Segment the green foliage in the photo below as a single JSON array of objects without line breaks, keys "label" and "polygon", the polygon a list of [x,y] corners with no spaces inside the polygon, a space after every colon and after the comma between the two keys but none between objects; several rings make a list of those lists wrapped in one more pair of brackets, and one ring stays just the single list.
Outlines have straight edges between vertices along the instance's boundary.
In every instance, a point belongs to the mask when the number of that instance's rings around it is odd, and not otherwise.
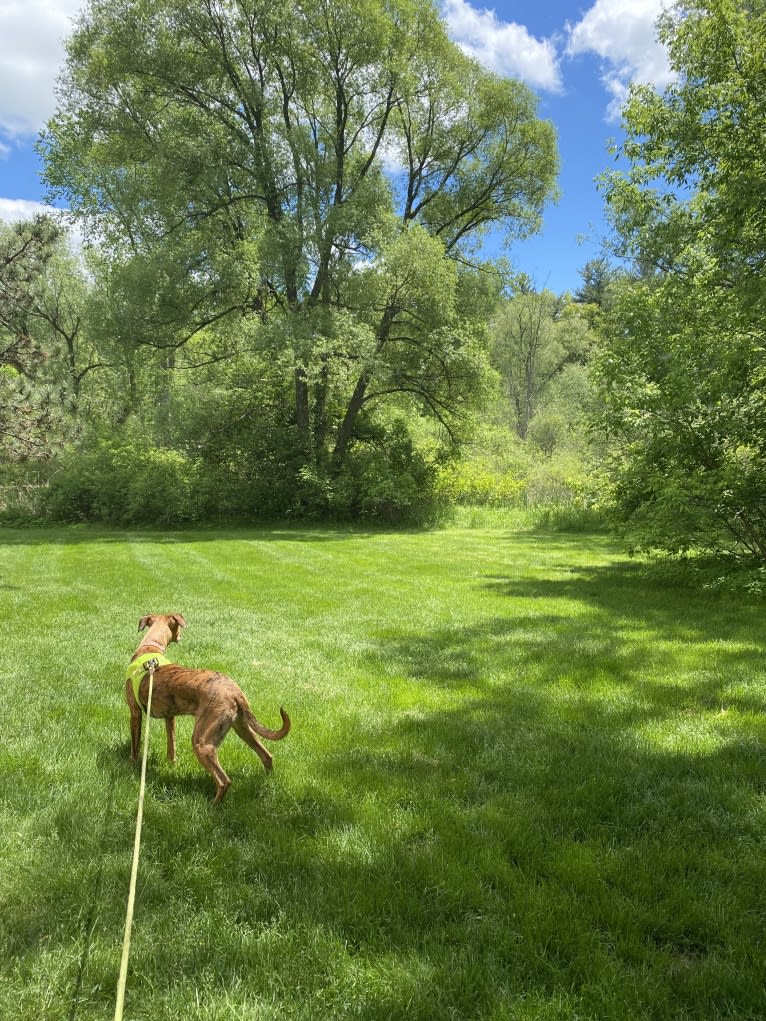
[{"label": "green foliage", "polygon": [[545,455],[550,457],[561,444],[566,434],[569,424],[564,414],[556,410],[539,412],[531,422],[528,431],[529,441]]},{"label": "green foliage", "polygon": [[[134,438],[117,441],[100,438],[98,433],[67,450],[56,462],[47,485],[29,491],[7,479],[6,517],[16,520],[25,509],[56,521],[84,521],[117,524],[152,524],[217,523],[285,519],[364,520],[392,523],[423,523],[433,518],[435,505],[433,452],[415,447],[405,418],[396,416],[387,424],[372,418],[358,435],[343,473],[334,472],[329,464],[320,472],[304,465],[294,427],[284,420],[278,374],[257,391],[250,380],[245,390],[253,405],[243,404],[241,392],[219,385],[172,393],[174,428],[183,447],[159,447],[148,432],[133,431]],[[241,370],[228,375],[229,383],[243,382]]]},{"label": "green foliage", "polygon": [[668,46],[671,65],[678,79],[661,94],[646,86],[635,88],[623,113],[627,136],[622,151],[632,170],[605,175],[606,195],[627,254],[643,268],[692,274],[699,258],[704,257],[710,270],[706,286],[735,288],[743,302],[764,306],[761,278],[765,256],[763,244],[763,186],[766,170],[762,140],[766,123],[763,69],[766,63],[766,15],[762,4],[741,0],[687,0],[668,9],[660,20],[660,39]]},{"label": "green foliage", "polygon": [[[433,515],[435,467],[445,448],[463,441],[492,386],[486,327],[505,283],[499,267],[480,264],[475,253],[490,226],[518,239],[538,229],[543,208],[553,195],[557,162],[554,130],[537,116],[537,99],[524,85],[488,73],[449,40],[443,20],[430,0],[309,0],[280,7],[253,0],[210,7],[185,0],[128,0],[120,5],[90,0],[70,38],[57,109],[40,144],[51,191],[76,213],[90,243],[86,275],[60,261],[37,307],[39,327],[62,340],[51,348],[50,380],[76,415],[76,442],[57,465],[45,511],[58,518],[113,521],[270,519],[285,516],[422,522]],[[127,464],[140,449],[145,463],[173,487],[166,507],[128,476]],[[439,443],[421,445],[416,437],[427,418]],[[116,426],[130,440],[104,443]]]},{"label": "green foliage", "polygon": [[416,447],[404,417],[398,416],[386,424],[370,423],[368,429],[359,436],[349,457],[348,468],[337,480],[331,491],[329,506],[333,515],[342,519],[356,519],[376,521],[389,524],[430,524],[436,515],[437,498],[435,465],[426,452]]},{"label": "green foliage", "polygon": [[582,284],[574,293],[573,298],[578,304],[589,305],[599,309],[608,305],[612,285],[615,279],[616,273],[606,257],[601,256],[590,260],[579,270],[582,280]]},{"label": "green foliage", "polygon": [[295,424],[286,417],[285,382],[278,369],[258,357],[247,361],[243,359],[209,385],[183,389],[174,396],[178,440],[199,464],[198,488],[199,519],[214,521],[274,520],[279,518],[349,520],[358,518],[394,523],[424,521],[431,515],[434,452],[412,439],[412,417],[398,414],[385,419],[382,415],[365,416],[341,472],[328,461],[316,468],[304,461]]},{"label": "green foliage", "polygon": [[[586,362],[595,339],[588,317],[586,307],[557,297],[549,291],[539,292],[526,288],[512,297],[501,306],[492,323],[492,360],[501,377],[501,386],[520,438],[525,439],[535,416],[544,404],[548,395],[553,392],[562,374],[569,366]],[[547,442],[550,447],[551,435],[550,430]]]},{"label": "green foliage", "polygon": [[[534,523],[568,527],[567,522],[575,529],[602,527],[603,481],[594,461],[585,450],[564,446],[547,456],[529,440],[521,442],[514,431],[500,426],[486,426],[478,430],[471,444],[466,447],[463,457],[450,459],[438,469],[436,494],[446,507],[479,507],[533,511]],[[490,527],[495,519],[478,517]]]},{"label": "green foliage", "polygon": [[56,469],[55,459],[26,458],[21,460],[0,460],[0,521],[4,524],[23,524],[38,523],[42,518],[41,504],[51,475]]},{"label": "green foliage", "polygon": [[102,522],[112,524],[151,524],[176,525],[199,518],[195,495],[198,470],[196,465],[177,451],[157,449],[138,441],[110,441],[102,440],[89,447],[70,449],[64,455],[50,481],[42,500],[42,511],[54,521],[69,521]]},{"label": "green foliage", "polygon": [[613,474],[617,512],[638,547],[672,552],[719,551],[766,560],[766,480],[762,467],[766,450],[766,356],[763,224],[766,210],[765,114],[766,10],[741,0],[691,0],[670,10],[663,18],[661,32],[679,79],[658,96],[648,88],[635,89],[625,110],[626,140],[622,149],[632,169],[605,177],[606,197],[618,232],[621,254],[634,259],[642,271],[642,279],[621,289],[610,315],[597,368],[601,402],[596,421],[621,443]]},{"label": "green foliage", "polygon": [[213,522],[271,520],[286,516],[295,517],[317,513],[317,495],[310,479],[300,474],[305,465],[294,420],[290,420],[286,393],[290,384],[280,373],[280,363],[270,366],[264,358],[242,358],[225,369],[211,371],[191,384],[173,386],[172,399],[174,412],[172,442],[199,466],[198,487],[194,497],[199,519]]},{"label": "green foliage", "polygon": [[364,4],[319,0],[274,5],[252,0],[210,6],[183,0],[128,0],[119,6],[94,0],[87,4],[68,46],[68,63],[60,84],[60,105],[42,141],[48,183],[99,237],[110,258],[106,321],[119,344],[157,348],[179,369],[240,352],[244,346],[278,360],[286,385],[281,392],[290,444],[297,438],[304,479],[325,477],[328,459],[340,474],[376,409],[384,420],[407,403],[414,414],[431,416],[456,437],[482,394],[486,367],[483,323],[497,283],[473,258],[483,232],[493,226],[520,238],[538,228],[543,207],[553,194],[557,162],[553,126],[538,119],[535,97],[524,85],[487,73],[449,41],[444,23],[430,0],[364,0]]},{"label": "green foliage", "polygon": [[603,451],[588,433],[587,410],[594,397],[589,363],[596,340],[590,306],[573,303],[567,295],[557,299],[550,291],[536,292],[531,281],[517,277],[514,296],[504,302],[492,322],[492,359],[497,371],[498,387],[488,405],[488,419],[474,430],[469,440],[463,444],[461,457],[448,460],[439,468],[438,483],[439,498],[448,506],[524,511],[525,520],[565,527],[601,527],[600,510],[602,480],[597,465]]},{"label": "green foliage", "polygon": [[633,284],[622,289],[610,319],[610,330],[594,367],[602,399],[596,418],[599,425],[620,440],[611,457],[612,484],[618,519],[637,548],[663,550],[675,554],[696,550],[740,553],[762,559],[766,556],[765,477],[763,467],[766,450],[766,414],[762,397],[766,368],[761,334],[752,330],[735,293],[721,293],[711,284],[704,292],[688,286],[686,279],[670,275],[658,284]]},{"label": "green foliage", "polygon": [[0,221],[0,371],[0,455],[3,459],[46,458],[54,444],[60,419],[60,408],[57,397],[40,373],[46,357],[44,350],[33,335],[32,325],[38,293],[61,238],[61,231],[51,218],[41,216],[31,221],[6,225]]},{"label": "green foliage", "polygon": [[512,470],[499,470],[493,465],[478,456],[465,460],[454,461],[439,471],[438,494],[445,503],[484,506],[520,506],[523,502],[527,486],[525,479],[521,478]]}]

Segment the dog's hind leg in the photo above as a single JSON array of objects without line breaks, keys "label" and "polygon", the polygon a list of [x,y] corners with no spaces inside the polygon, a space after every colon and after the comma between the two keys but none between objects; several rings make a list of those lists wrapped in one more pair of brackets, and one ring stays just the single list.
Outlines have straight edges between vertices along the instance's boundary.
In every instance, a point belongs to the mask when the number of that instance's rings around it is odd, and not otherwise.
[{"label": "dog's hind leg", "polygon": [[249,726],[246,718],[241,714],[233,724],[233,728],[237,734],[260,758],[267,772],[272,772],[272,756],[268,750],[263,746],[254,730]]},{"label": "dog's hind leg", "polygon": [[212,776],[216,785],[216,795],[212,803],[219,803],[224,797],[231,783],[230,779],[221,766],[217,754],[217,749],[232,724],[229,720],[216,720],[211,723],[203,719],[197,719],[192,737],[193,750],[199,762]]}]

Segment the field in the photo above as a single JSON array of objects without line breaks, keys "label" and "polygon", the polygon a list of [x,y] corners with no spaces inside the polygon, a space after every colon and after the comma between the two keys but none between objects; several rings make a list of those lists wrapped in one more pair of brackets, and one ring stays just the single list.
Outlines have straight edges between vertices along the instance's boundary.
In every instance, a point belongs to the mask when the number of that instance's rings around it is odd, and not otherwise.
[{"label": "field", "polygon": [[0,1017],[5,1021],[102,1021],[113,1016],[135,824],[139,771],[130,764],[123,678],[142,613],[181,611],[190,625],[172,653],[178,662],[225,670],[241,683],[259,720],[276,727],[281,703],[292,715],[293,732],[275,745],[273,776],[232,733],[222,747],[221,761],[234,782],[222,806],[209,805],[215,789],[190,748],[191,720],[178,719],[179,761],[165,762],[163,725],[153,722],[140,868],[125,1017],[142,1021],[318,1021],[574,1019],[762,1019],[766,1014],[766,626],[762,604],[661,585],[604,536],[459,529],[417,533],[295,529],[227,532],[130,533],[76,530],[0,532],[2,727],[0,738]]}]

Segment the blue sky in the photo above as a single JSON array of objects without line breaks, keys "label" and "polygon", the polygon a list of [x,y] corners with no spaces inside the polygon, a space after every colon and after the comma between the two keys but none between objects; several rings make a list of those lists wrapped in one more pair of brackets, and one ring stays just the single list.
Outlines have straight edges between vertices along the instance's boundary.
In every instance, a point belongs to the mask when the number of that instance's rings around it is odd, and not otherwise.
[{"label": "blue sky", "polygon": [[[540,98],[540,114],[556,126],[562,165],[559,181],[561,196],[558,204],[547,209],[542,234],[513,247],[509,254],[516,269],[526,272],[538,284],[559,292],[579,286],[579,268],[600,252],[599,240],[605,232],[602,202],[593,179],[614,162],[607,150],[609,140],[620,138],[619,108],[630,81],[651,82],[662,88],[669,80],[666,55],[656,41],[654,27],[664,0],[485,0],[440,0],[452,39],[492,70],[524,80]],[[81,0],[0,0],[0,219],[11,220],[34,212],[45,197],[32,144],[55,105],[54,82],[64,54],[62,43]]]}]

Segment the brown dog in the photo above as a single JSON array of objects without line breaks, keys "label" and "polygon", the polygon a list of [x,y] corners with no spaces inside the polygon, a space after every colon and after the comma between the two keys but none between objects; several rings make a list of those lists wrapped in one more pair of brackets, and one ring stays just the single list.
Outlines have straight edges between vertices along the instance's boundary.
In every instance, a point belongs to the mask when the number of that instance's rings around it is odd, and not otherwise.
[{"label": "brown dog", "polygon": [[217,749],[231,728],[259,755],[268,773],[272,768],[272,756],[259,740],[259,736],[272,740],[280,740],[290,732],[291,724],[288,714],[281,707],[282,727],[278,730],[270,730],[256,720],[240,687],[230,678],[216,671],[187,668],[171,664],[163,656],[170,643],[180,641],[180,632],[187,624],[181,614],[149,615],[140,618],[138,632],[149,629],[131,659],[135,680],[129,676],[126,685],[126,697],[131,717],[131,759],[135,762],[139,751],[143,716],[148,698],[149,674],[142,669],[142,663],[149,654],[156,654],[160,665],[155,669],[152,693],[151,717],[166,719],[167,757],[171,762],[175,760],[175,715],[191,715],[195,717],[192,739],[193,750],[200,763],[212,776],[216,784],[214,803],[222,801],[231,782],[219,763]]}]

